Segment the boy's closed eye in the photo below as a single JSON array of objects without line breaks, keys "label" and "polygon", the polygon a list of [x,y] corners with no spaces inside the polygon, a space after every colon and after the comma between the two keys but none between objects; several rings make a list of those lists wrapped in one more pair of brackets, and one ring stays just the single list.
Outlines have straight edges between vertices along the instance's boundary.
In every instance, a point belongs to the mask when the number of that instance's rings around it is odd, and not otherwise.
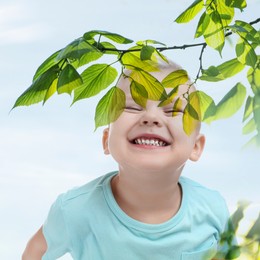
[{"label": "boy's closed eye", "polygon": [[124,109],[125,111],[130,112],[136,112],[141,111],[144,109],[142,107],[138,106],[126,106]]}]

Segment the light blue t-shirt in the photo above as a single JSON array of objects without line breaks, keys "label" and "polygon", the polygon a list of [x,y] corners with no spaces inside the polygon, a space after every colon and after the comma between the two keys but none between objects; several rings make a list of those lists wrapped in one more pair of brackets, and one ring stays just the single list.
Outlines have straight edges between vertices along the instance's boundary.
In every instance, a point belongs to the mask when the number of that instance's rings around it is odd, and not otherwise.
[{"label": "light blue t-shirt", "polygon": [[128,216],[118,205],[112,193],[110,182],[116,172],[112,172],[96,179],[81,187],[71,190],[64,194],[60,195],[52,206],[46,221],[43,226],[43,233],[49,247],[42,260],[54,260],[69,252],[75,260],[168,260],[191,259],[195,260],[210,259],[214,256],[220,236],[224,229],[229,216],[225,202],[218,192],[208,189],[189,179],[181,177],[179,181],[183,194],[181,206],[176,215],[166,222],[159,224],[148,224],[140,222]]}]

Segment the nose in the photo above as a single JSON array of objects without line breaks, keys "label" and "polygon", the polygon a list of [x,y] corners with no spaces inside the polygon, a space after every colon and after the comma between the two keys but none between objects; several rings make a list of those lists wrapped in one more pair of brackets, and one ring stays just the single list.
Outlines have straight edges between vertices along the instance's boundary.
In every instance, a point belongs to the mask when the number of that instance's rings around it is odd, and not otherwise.
[{"label": "nose", "polygon": [[157,114],[152,111],[146,111],[143,116],[140,120],[140,125],[145,126],[158,126],[158,127],[162,126],[162,124],[161,120]]}]

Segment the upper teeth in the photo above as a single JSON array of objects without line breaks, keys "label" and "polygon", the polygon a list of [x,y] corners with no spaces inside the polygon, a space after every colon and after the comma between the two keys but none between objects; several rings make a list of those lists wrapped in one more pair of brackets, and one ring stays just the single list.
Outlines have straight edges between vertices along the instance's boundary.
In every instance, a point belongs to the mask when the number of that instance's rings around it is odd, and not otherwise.
[{"label": "upper teeth", "polygon": [[137,144],[151,145],[156,146],[165,146],[166,144],[165,142],[157,140],[158,139],[148,139],[142,138],[138,138],[133,141]]}]

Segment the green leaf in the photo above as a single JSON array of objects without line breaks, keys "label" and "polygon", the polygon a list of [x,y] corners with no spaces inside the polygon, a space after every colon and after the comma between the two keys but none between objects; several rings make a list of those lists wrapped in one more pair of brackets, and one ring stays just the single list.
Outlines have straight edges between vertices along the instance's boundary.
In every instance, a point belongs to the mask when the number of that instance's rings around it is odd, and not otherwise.
[{"label": "green leaf", "polygon": [[215,115],[216,111],[216,106],[214,100],[208,95],[205,92],[201,91],[195,91],[190,94],[190,98],[193,99],[197,98],[198,100],[197,105],[195,108],[196,111],[199,116],[200,120],[205,122],[210,123],[210,119]]},{"label": "green leaf", "polygon": [[173,103],[174,105],[174,99],[177,97],[179,88],[178,86],[174,88],[167,94],[167,99],[161,101],[158,106],[160,107],[167,106],[167,105]]},{"label": "green leaf", "polygon": [[221,17],[218,11],[214,11],[209,14],[206,14],[204,21],[206,18],[206,23],[203,23],[203,35],[207,45],[213,48],[219,52],[221,55],[221,52],[224,46],[225,41],[225,37],[222,22]]},{"label": "green leaf", "polygon": [[197,0],[195,1],[194,1],[192,5],[191,5],[183,12],[176,18],[175,22],[180,23],[186,23],[192,20],[203,8],[204,4],[203,0]]},{"label": "green leaf", "polygon": [[253,99],[253,110],[254,120],[256,124],[257,131],[260,133],[260,95],[255,95]]},{"label": "green leaf", "polygon": [[150,46],[143,46],[141,49],[140,55],[140,59],[143,61],[144,60],[151,60],[152,56],[152,55],[155,51],[156,49],[154,47]]},{"label": "green leaf", "polygon": [[240,221],[243,219],[244,215],[244,210],[248,207],[249,203],[245,201],[240,201],[238,204],[238,206],[235,212],[231,215],[229,223],[229,230],[231,230],[236,232],[239,226]]},{"label": "green leaf", "polygon": [[133,40],[127,38],[121,35],[114,33],[112,33],[107,31],[95,30],[91,30],[93,31],[86,32],[83,37],[84,37],[85,40],[90,40],[94,38],[97,35],[103,36],[117,43],[122,44],[128,44],[133,42]]},{"label": "green leaf", "polygon": [[[16,101],[13,107],[14,108],[18,106],[28,106],[46,100],[46,95],[54,80],[58,77],[59,67],[58,65],[55,65],[49,69],[38,77],[37,78],[32,84]],[[47,97],[51,94],[48,94],[47,96]]]},{"label": "green leaf", "polygon": [[148,93],[145,88],[144,86],[133,80],[132,81],[130,85],[131,96],[135,102],[136,103],[145,109],[147,101],[148,97]]},{"label": "green leaf", "polygon": [[218,67],[213,66],[210,66],[207,70],[203,70],[202,73],[201,77],[198,79],[202,80],[214,82],[220,81],[226,79],[235,75],[244,69],[245,65],[241,63],[240,63],[236,58],[225,62],[224,63],[217,66]]},{"label": "green leaf", "polygon": [[246,0],[225,0],[225,4],[228,6],[240,9],[242,12],[244,8],[246,8],[247,5]]},{"label": "green leaf", "polygon": [[86,69],[81,75],[81,76],[83,80],[83,84],[79,87],[75,89],[74,94],[74,98],[73,103],[81,99],[88,98],[92,96],[96,95],[101,91],[109,86],[116,79],[117,75],[117,70],[109,65],[105,64],[94,64]]},{"label": "green leaf", "polygon": [[256,147],[260,147],[260,133],[258,132],[255,136],[250,139],[243,147],[244,148]]},{"label": "green leaf", "polygon": [[222,119],[223,118],[227,118],[231,116],[239,110],[239,109],[242,105],[245,99],[246,93],[246,89],[241,83],[237,83],[225,96],[219,103],[217,106],[216,114],[214,118],[214,120]]},{"label": "green leaf", "polygon": [[113,122],[120,116],[124,109],[125,105],[125,101],[126,99],[124,91],[119,88],[115,86],[114,86],[105,94],[99,102],[96,108],[95,117],[95,125],[96,129],[101,126],[108,125]]},{"label": "green leaf", "polygon": [[259,44],[258,32],[253,26],[248,23],[244,22],[245,21],[236,20],[234,25],[227,27],[230,29],[234,32],[238,34],[239,34],[240,38],[241,37],[249,42],[253,42],[254,43]]},{"label": "green leaf", "polygon": [[248,69],[247,78],[250,84],[254,94],[256,95],[260,94],[260,68],[254,68],[256,69],[251,68],[249,70]]},{"label": "green leaf", "polygon": [[56,52],[49,57],[40,65],[35,74],[33,78],[33,82],[34,81],[42,74],[48,70],[55,65],[59,63],[59,60],[57,60],[57,56],[59,55],[60,51],[60,50]]},{"label": "green leaf", "polygon": [[252,119],[247,122],[247,123],[243,128],[242,132],[244,135],[249,134],[256,130],[256,126],[254,118],[252,118]]},{"label": "green leaf", "polygon": [[[109,42],[102,42],[98,43],[95,43],[95,45],[93,45],[103,53],[108,54],[118,55],[118,53],[117,49],[114,45]],[[110,50],[107,50],[108,49]]]},{"label": "green leaf", "polygon": [[198,23],[195,34],[195,38],[198,38],[204,34],[204,31],[207,26],[204,25],[206,24],[204,23],[209,22],[209,19],[206,18],[206,12],[204,12],[201,16]]},{"label": "green leaf", "polygon": [[249,231],[246,236],[247,239],[253,239],[258,241],[259,243],[260,241],[260,213],[257,219]]},{"label": "green leaf", "polygon": [[255,52],[253,47],[244,39],[243,38],[239,38],[238,42],[236,45],[236,54],[239,61],[243,64],[245,64],[254,68],[257,61],[257,56]]},{"label": "green leaf", "polygon": [[194,131],[198,125],[199,120],[199,116],[194,106],[189,102],[186,106],[184,110],[183,119],[183,124],[184,130],[187,135],[191,135]]},{"label": "green leaf", "polygon": [[241,249],[240,251],[240,246],[234,245],[230,247],[225,257],[225,259],[237,259],[239,257],[241,252],[240,253]]},{"label": "green leaf", "polygon": [[163,43],[155,40],[146,40],[144,41],[137,41],[136,44],[140,46],[147,46],[149,44],[153,44],[165,46],[167,45]]},{"label": "green leaf", "polygon": [[71,94],[72,91],[83,83],[82,79],[81,77],[73,66],[69,64],[66,65],[66,66],[61,72],[59,76],[57,87],[58,94],[65,93]]},{"label": "green leaf", "polygon": [[163,99],[167,99],[167,95],[165,90],[163,86],[157,79],[147,72],[143,70],[139,69],[135,69],[131,71],[130,78],[142,85],[146,90],[148,94],[148,99],[153,100],[159,101]]},{"label": "green leaf", "polygon": [[181,70],[177,70],[172,72],[165,77],[162,81],[162,85],[166,88],[174,88],[180,85],[187,83],[187,82],[189,79],[189,78],[187,73],[188,72],[182,69]]},{"label": "green leaf", "polygon": [[45,103],[57,90],[57,84],[58,80],[56,77],[51,84],[45,95],[43,102],[44,105]]},{"label": "green leaf", "polygon": [[151,60],[141,60],[140,56],[140,52],[141,50],[139,46],[128,49],[131,51],[124,53],[124,54],[121,58],[121,62],[125,67],[126,68],[131,70],[133,68],[139,68],[148,72],[159,71],[159,63],[152,58]]},{"label": "green leaf", "polygon": [[221,20],[222,26],[225,27],[230,24],[233,19],[234,15],[234,8],[226,5],[224,1],[222,0],[217,0],[217,10],[220,16]]},{"label": "green leaf", "polygon": [[91,52],[95,52],[101,54],[102,56],[102,53],[99,53],[100,51],[92,45],[86,41],[82,37],[75,40],[69,44],[63,49],[62,49],[57,57],[58,60],[65,59],[72,59],[80,60],[81,57],[87,53]]},{"label": "green leaf", "polygon": [[250,96],[249,95],[246,102],[245,109],[243,118],[243,122],[245,122],[252,113],[253,111],[253,98]]}]

